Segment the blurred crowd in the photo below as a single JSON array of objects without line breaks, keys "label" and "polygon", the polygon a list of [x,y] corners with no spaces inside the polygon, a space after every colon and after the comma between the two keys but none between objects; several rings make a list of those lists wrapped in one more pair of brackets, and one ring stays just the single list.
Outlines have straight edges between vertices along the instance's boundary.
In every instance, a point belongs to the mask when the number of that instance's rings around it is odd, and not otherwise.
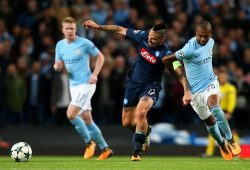
[{"label": "blurred crowd", "polygon": [[[69,16],[75,17],[77,24],[78,35],[92,40],[105,56],[105,64],[99,76],[96,93],[93,98],[93,116],[96,122],[106,124],[121,124],[121,113],[126,75],[130,66],[135,62],[136,54],[136,44],[126,38],[95,30],[87,30],[81,26],[83,21],[91,19],[100,24],[115,24],[130,28],[147,30],[156,23],[165,22],[169,27],[166,41],[173,52],[182,47],[194,34],[194,25],[203,19],[211,22],[213,27],[213,36],[216,42],[214,50],[213,48],[215,72],[226,71],[230,80],[237,88],[237,94],[238,100],[235,112],[236,124],[241,128],[249,128],[250,118],[250,0],[9,0],[0,0],[0,104],[0,125],[11,124],[32,124],[36,125],[51,124],[64,124],[66,120],[66,110],[70,100],[67,81],[68,77],[66,71],[55,73],[52,67],[54,62],[55,46],[56,42],[62,38],[60,23],[64,17]],[[163,89],[158,102],[149,114],[149,122],[168,122],[187,125],[200,122],[190,106],[183,108],[181,99],[183,94],[182,88],[174,76],[165,71],[163,78]]]}]

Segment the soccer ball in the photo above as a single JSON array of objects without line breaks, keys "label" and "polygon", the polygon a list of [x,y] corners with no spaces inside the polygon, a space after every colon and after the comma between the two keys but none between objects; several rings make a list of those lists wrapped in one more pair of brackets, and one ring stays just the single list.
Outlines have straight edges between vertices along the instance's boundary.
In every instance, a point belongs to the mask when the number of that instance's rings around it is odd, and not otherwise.
[{"label": "soccer ball", "polygon": [[24,142],[19,142],[15,144],[12,147],[10,152],[11,158],[17,162],[25,162],[29,160],[31,158],[32,154],[32,150],[29,144],[28,144]]}]

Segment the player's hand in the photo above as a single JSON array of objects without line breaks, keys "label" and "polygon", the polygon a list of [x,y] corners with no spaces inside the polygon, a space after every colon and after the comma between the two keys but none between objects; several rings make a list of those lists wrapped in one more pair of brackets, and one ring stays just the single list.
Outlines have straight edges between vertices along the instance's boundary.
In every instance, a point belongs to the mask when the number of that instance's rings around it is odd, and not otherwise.
[{"label": "player's hand", "polygon": [[98,28],[99,25],[94,22],[95,21],[89,20],[87,21],[86,21],[81,25],[84,26],[87,30],[90,26],[90,28]]},{"label": "player's hand", "polygon": [[54,67],[54,70],[58,72],[62,70],[64,66],[64,62],[62,61],[59,61],[55,62],[55,63],[53,67]]},{"label": "player's hand", "polygon": [[96,75],[95,74],[91,74],[89,81],[90,84],[96,84],[96,83],[98,79]]},{"label": "player's hand", "polygon": [[190,104],[191,100],[191,95],[189,91],[185,92],[184,91],[184,95],[182,99],[183,103],[183,105],[187,105]]}]

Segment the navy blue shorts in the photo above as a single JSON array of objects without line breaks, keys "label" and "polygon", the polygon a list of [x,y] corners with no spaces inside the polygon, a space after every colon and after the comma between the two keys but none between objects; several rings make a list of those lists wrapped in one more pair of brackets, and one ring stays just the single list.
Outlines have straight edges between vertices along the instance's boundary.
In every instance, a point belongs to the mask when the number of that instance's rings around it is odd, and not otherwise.
[{"label": "navy blue shorts", "polygon": [[146,96],[148,96],[152,98],[154,102],[154,104],[156,103],[159,97],[159,92],[160,92],[162,88],[160,83],[155,82],[149,83],[137,83],[129,81],[128,81],[126,85],[126,88],[123,103],[123,107],[129,107],[136,106],[138,103],[141,97]]}]

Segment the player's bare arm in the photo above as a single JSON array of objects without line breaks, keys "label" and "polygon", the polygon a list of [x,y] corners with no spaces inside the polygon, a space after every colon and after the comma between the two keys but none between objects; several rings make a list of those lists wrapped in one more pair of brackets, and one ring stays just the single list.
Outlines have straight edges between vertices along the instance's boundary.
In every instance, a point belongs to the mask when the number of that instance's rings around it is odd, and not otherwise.
[{"label": "player's bare arm", "polygon": [[87,20],[89,21],[86,21],[81,25],[85,26],[86,29],[91,28],[101,30],[108,32],[117,34],[125,36],[127,31],[127,28],[121,26],[115,25],[100,25],[91,20]]},{"label": "player's bare arm", "polygon": [[103,64],[105,59],[104,60],[104,55],[100,52],[99,54],[98,52],[96,63],[95,62],[95,67],[93,72],[91,76],[90,75],[89,83],[91,84],[95,84],[97,81],[97,77],[102,68]]},{"label": "player's bare arm", "polygon": [[64,62],[62,61],[56,61],[54,65],[53,66],[54,70],[58,72],[62,71],[62,70],[64,66]]},{"label": "player's bare arm", "polygon": [[184,95],[182,99],[183,100],[183,104],[186,105],[190,103],[191,101],[191,96],[189,87],[185,72],[183,67],[180,63],[179,61],[175,61],[177,60],[175,54],[176,53],[173,53],[169,55],[163,57],[162,60],[163,63],[172,74],[176,74],[180,83],[182,84],[184,91]]},{"label": "player's bare arm", "polygon": [[[180,63],[176,65],[179,67],[175,68],[177,66],[174,66],[174,69],[176,74],[178,78],[180,83],[182,84],[184,91],[184,95],[182,99],[183,103],[183,105],[188,105],[191,101],[191,96],[189,87],[185,72],[183,67]],[[175,61],[178,62],[180,61]],[[173,65],[175,65],[174,63]]]},{"label": "player's bare arm", "polygon": [[175,73],[173,66],[173,62],[176,61],[176,58],[174,53],[171,54],[163,57],[162,60],[163,63],[170,73],[174,75]]}]

